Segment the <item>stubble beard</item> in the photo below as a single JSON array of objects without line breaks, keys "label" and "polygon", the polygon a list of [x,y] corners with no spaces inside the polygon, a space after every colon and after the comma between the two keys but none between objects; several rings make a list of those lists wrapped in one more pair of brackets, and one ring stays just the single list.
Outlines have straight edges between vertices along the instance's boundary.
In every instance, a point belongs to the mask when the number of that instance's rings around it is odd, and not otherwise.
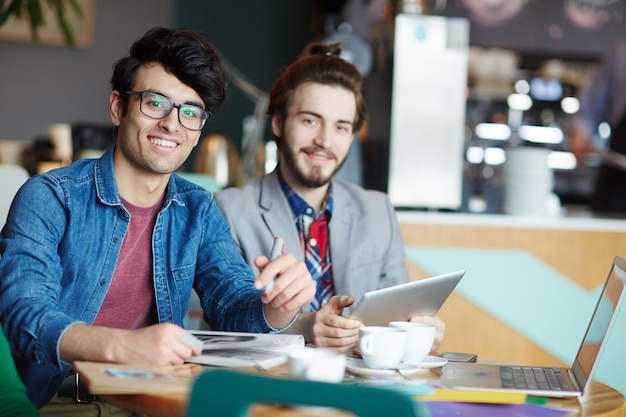
[{"label": "stubble beard", "polygon": [[143,171],[153,174],[162,174],[160,175],[170,174],[176,171],[185,162],[173,161],[161,160],[158,158],[147,158],[142,155],[142,151],[140,149],[131,147],[126,144],[120,144],[120,149],[125,158],[130,164]]},{"label": "stubble beard", "polygon": [[300,168],[295,151],[287,148],[282,151],[284,162],[287,168],[296,181],[301,185],[308,188],[318,188],[327,185],[334,176],[341,168],[344,164],[347,158],[347,154],[342,161],[341,160],[332,172],[328,175],[324,175],[320,167],[312,167],[309,172],[306,172]]}]

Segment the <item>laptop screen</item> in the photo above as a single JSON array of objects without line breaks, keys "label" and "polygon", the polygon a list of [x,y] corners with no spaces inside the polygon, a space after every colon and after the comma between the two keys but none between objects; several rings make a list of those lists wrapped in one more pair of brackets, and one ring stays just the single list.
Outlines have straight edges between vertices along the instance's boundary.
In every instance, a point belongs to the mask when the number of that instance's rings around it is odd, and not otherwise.
[{"label": "laptop screen", "polygon": [[605,341],[616,318],[625,293],[624,289],[626,282],[626,261],[620,257],[616,257],[608,277],[603,288],[597,304],[573,365],[572,369],[583,393],[587,388],[595,369],[598,363],[597,359],[600,354]]}]

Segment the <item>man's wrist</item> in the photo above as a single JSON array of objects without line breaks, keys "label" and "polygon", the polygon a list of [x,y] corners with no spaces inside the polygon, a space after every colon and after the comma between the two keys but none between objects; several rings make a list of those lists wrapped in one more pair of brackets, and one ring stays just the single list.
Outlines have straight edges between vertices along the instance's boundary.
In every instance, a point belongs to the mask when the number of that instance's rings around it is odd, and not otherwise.
[{"label": "man's wrist", "polygon": [[305,342],[313,344],[315,342],[314,337],[313,330],[313,326],[315,313],[311,312],[302,313],[302,311],[290,326],[285,332],[291,334],[300,334],[304,336]]},{"label": "man's wrist", "polygon": [[[270,333],[283,333],[290,329],[292,325],[296,322],[301,311],[297,311],[291,319],[287,322],[287,320],[283,320],[287,313],[281,312],[275,309],[269,313],[268,309],[273,308],[266,304],[262,310],[263,312],[263,317],[265,322],[270,329]],[[288,322],[284,325],[274,324],[278,322],[284,323]]]}]

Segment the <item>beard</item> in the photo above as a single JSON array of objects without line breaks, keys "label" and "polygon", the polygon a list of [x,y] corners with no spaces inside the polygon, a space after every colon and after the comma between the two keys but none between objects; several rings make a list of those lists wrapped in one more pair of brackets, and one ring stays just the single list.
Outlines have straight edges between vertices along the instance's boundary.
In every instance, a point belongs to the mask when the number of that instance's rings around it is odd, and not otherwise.
[{"label": "beard", "polygon": [[327,185],[335,174],[339,171],[344,164],[347,158],[347,154],[342,161],[341,160],[330,174],[324,174],[320,167],[313,167],[307,172],[299,166],[296,154],[296,152],[292,149],[285,147],[282,152],[284,162],[285,166],[295,179],[297,181],[303,186],[309,188],[318,188]]}]

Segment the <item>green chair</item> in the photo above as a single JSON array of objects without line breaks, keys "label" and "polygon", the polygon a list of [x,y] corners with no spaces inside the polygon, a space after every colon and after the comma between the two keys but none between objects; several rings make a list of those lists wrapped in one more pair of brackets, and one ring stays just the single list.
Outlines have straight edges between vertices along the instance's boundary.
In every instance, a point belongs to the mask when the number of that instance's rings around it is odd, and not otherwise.
[{"label": "green chair", "polygon": [[232,417],[245,417],[248,409],[254,403],[273,403],[283,405],[300,405],[332,407],[351,412],[360,417],[378,417],[386,415],[397,417],[424,417],[430,415],[426,407],[416,402],[406,395],[391,390],[362,385],[337,384],[269,377],[231,370],[217,369],[205,373],[199,376],[193,387],[187,417],[204,417],[209,416]]}]

